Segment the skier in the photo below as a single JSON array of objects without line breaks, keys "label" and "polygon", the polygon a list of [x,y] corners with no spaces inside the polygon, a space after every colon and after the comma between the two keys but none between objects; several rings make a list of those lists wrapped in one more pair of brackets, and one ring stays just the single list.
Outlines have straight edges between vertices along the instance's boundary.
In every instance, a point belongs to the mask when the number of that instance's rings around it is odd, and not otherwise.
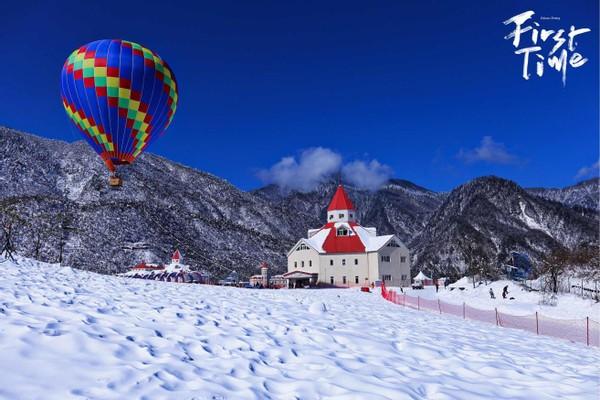
[{"label": "skier", "polygon": [[495,297],[492,287],[491,289],[490,287],[489,292],[491,299],[495,299]]},{"label": "skier", "polygon": [[506,285],[503,289],[502,296],[505,300],[508,294],[508,285]]}]

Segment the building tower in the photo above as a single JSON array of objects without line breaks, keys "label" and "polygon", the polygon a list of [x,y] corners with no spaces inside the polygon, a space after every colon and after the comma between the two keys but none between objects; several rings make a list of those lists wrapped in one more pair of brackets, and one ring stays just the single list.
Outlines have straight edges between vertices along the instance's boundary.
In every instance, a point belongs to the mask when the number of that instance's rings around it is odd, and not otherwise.
[{"label": "building tower", "polygon": [[264,287],[268,287],[269,285],[268,272],[269,268],[267,263],[266,262],[262,262],[260,266],[260,270],[262,282]]},{"label": "building tower", "polygon": [[176,249],[172,256],[171,263],[174,264],[178,264],[180,263],[182,258],[180,253],[178,249]]},{"label": "building tower", "polygon": [[356,211],[352,202],[341,184],[339,184],[327,210],[327,222],[356,222]]}]

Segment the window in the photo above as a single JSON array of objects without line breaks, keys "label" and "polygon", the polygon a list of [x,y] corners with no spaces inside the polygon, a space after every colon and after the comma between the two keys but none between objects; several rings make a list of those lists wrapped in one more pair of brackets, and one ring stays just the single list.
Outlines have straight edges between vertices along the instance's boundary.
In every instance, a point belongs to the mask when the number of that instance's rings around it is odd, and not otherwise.
[{"label": "window", "polygon": [[344,214],[342,213],[341,213],[337,216],[340,218],[344,218]]},{"label": "window", "polygon": [[309,260],[309,267],[312,267],[312,260]]},{"label": "window", "polygon": [[333,266],[334,264],[334,263],[333,259],[330,259],[330,266]]},{"label": "window", "polygon": [[406,257],[404,256],[401,257],[401,261],[402,263],[406,262]]},{"label": "window", "polygon": [[407,275],[403,274],[402,276],[401,274],[401,280],[403,281],[407,280]]},{"label": "window", "polygon": [[353,214],[351,212],[349,215],[350,218],[353,218]]},{"label": "window", "polygon": [[346,260],[344,259],[342,259],[342,265],[345,266],[346,264]]},{"label": "window", "polygon": [[346,276],[343,276],[343,284],[347,284],[347,280]]},{"label": "window", "polygon": [[390,256],[382,255],[381,257],[381,261],[384,262],[390,262]]},{"label": "window", "polygon": [[330,278],[330,284],[333,285],[334,283],[334,278],[332,275]]},{"label": "window", "polygon": [[334,215],[332,214],[328,216],[330,217],[329,218],[330,220],[334,218]]},{"label": "window", "polygon": [[303,243],[299,245],[296,249],[296,251],[307,250],[309,250],[309,247],[305,244]]},{"label": "window", "polygon": [[359,276],[355,276],[355,284],[358,284],[359,282]]},{"label": "window", "polygon": [[301,261],[301,267],[304,268],[304,261]]},{"label": "window", "polygon": [[294,261],[294,268],[297,268],[297,261]]},{"label": "window", "polygon": [[398,243],[393,240],[391,241],[385,246],[390,247],[394,247],[398,248],[401,246]]},{"label": "window", "polygon": [[356,257],[354,260],[354,265],[358,265],[358,260]]},{"label": "window", "polygon": [[345,227],[341,227],[337,229],[337,236],[348,236],[349,232],[348,231]]},{"label": "window", "polygon": [[385,281],[391,281],[391,275],[384,275],[383,274],[382,279]]}]

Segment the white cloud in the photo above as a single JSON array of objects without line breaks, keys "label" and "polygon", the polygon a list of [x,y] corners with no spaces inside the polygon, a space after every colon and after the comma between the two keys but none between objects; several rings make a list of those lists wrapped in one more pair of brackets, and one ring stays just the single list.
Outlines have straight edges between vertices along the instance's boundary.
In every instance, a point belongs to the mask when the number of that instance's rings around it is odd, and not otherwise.
[{"label": "white cloud", "polygon": [[575,177],[575,179],[579,179],[588,177],[597,176],[600,174],[600,160],[591,165],[583,167],[579,169]]},{"label": "white cloud", "polygon": [[341,171],[343,176],[343,181],[368,190],[375,190],[385,183],[391,176],[393,172],[390,167],[374,160],[368,162],[357,160],[342,165],[342,156],[338,153],[324,147],[317,147],[303,150],[298,157],[290,156],[284,157],[270,168],[259,171],[257,175],[265,184],[275,184],[286,190],[295,190],[306,192],[313,190],[321,183],[333,177]]},{"label": "white cloud", "polygon": [[292,156],[285,157],[268,169],[259,171],[258,176],[263,182],[276,184],[282,188],[287,189],[297,190],[305,192],[312,190],[319,184],[339,170],[342,162],[342,157],[338,154],[329,149],[320,147],[306,149],[301,153],[298,160]]},{"label": "white cloud", "polygon": [[458,154],[457,157],[468,163],[478,162],[481,161],[494,164],[513,164],[518,162],[519,158],[508,151],[503,143],[495,142],[491,136],[484,136],[481,141],[480,146],[473,149],[467,150],[461,149]]},{"label": "white cloud", "polygon": [[393,173],[393,171],[389,166],[379,163],[376,159],[369,162],[357,160],[344,165],[342,169],[342,173],[344,181],[369,190],[375,190],[379,188],[389,180]]}]

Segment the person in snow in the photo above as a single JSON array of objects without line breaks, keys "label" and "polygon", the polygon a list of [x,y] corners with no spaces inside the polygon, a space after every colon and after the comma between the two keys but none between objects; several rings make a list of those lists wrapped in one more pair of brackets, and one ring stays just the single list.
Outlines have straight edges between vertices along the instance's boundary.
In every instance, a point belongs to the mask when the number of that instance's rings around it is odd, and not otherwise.
[{"label": "person in snow", "polygon": [[491,299],[495,299],[495,297],[492,287],[491,289],[490,287],[489,292]]},{"label": "person in snow", "polygon": [[508,294],[508,285],[506,285],[503,289],[502,296],[505,300]]}]

